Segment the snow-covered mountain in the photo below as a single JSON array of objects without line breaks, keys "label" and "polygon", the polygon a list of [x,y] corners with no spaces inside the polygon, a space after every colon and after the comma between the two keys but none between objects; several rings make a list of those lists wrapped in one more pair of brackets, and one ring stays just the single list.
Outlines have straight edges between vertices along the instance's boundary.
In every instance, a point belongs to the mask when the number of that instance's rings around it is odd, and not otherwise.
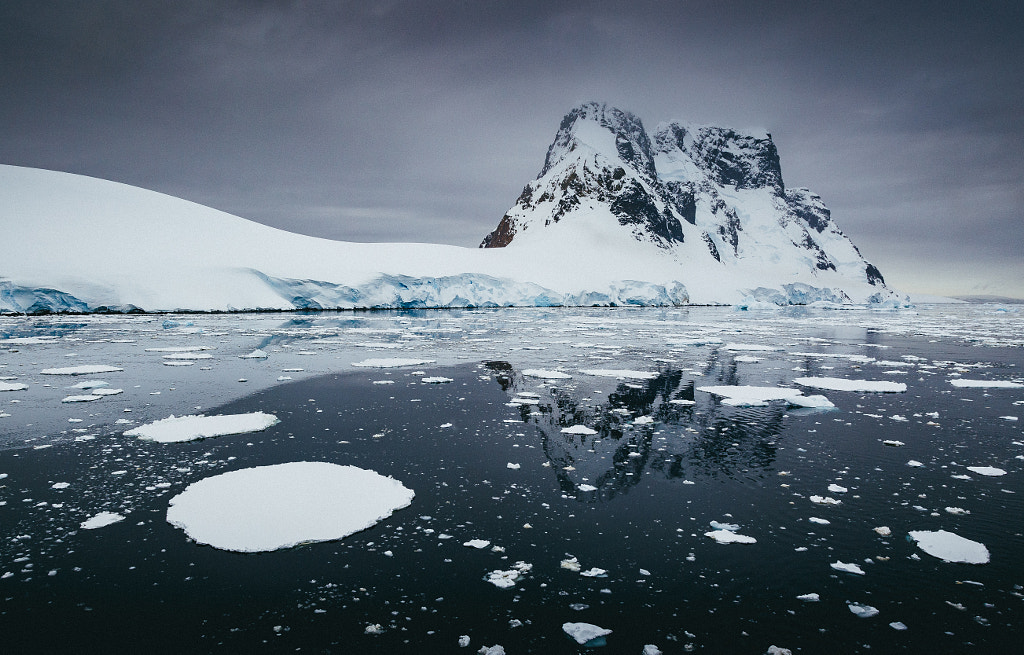
[{"label": "snow-covered mountain", "polygon": [[534,249],[541,243],[570,243],[595,239],[619,242],[629,239],[649,245],[650,257],[675,260],[679,277],[696,303],[728,296],[727,289],[739,289],[746,298],[783,304],[819,300],[842,302],[882,302],[893,298],[877,268],[863,259],[856,246],[837,228],[821,198],[804,188],[786,189],[777,150],[769,134],[750,135],[719,127],[672,123],[659,124],[652,140],[636,116],[600,103],[588,103],[572,110],[562,122],[537,179],[527,185],[514,205],[480,247]]},{"label": "snow-covered mountain", "polygon": [[771,138],[744,136],[718,128],[696,128],[675,124],[660,126],[652,142],[636,116],[590,103],[573,110],[563,121],[541,171],[483,245],[506,247],[468,248],[436,244],[339,242],[293,234],[177,198],[113,182],[45,170],[0,165],[0,311],[220,311],[258,309],[598,305],[653,305],[840,302],[893,304],[900,301],[833,223],[821,200],[806,190],[785,190]]}]

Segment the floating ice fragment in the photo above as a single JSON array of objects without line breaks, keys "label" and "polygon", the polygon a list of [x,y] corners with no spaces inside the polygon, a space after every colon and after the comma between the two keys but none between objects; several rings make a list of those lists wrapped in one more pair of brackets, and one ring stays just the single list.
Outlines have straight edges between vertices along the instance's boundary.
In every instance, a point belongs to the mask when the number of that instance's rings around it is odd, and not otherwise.
[{"label": "floating ice fragment", "polygon": [[68,488],[71,484],[67,482],[58,482],[51,485],[52,490],[53,489],[57,489],[58,490]]},{"label": "floating ice fragment", "polygon": [[687,406],[696,404],[694,400],[682,399],[673,399],[669,401],[670,404],[683,405]]},{"label": "floating ice fragment", "polygon": [[895,440],[883,440],[882,444],[889,446],[896,447],[900,447],[905,445],[905,443],[901,441]]},{"label": "floating ice fragment", "polygon": [[816,504],[825,505],[839,505],[842,501],[829,497],[825,497],[817,495],[813,495],[809,497],[810,501]]},{"label": "floating ice fragment", "polygon": [[732,532],[736,532],[740,529],[740,525],[736,524],[724,523],[713,520],[708,523],[713,529],[718,530],[724,530]]},{"label": "floating ice fragment", "polygon": [[607,577],[607,571],[596,567],[594,567],[586,571],[581,571],[580,575],[584,577]]},{"label": "floating ice fragment", "polygon": [[252,359],[265,359],[269,357],[268,352],[258,348],[247,354],[243,355],[239,355],[239,358]]},{"label": "floating ice fragment", "polygon": [[511,470],[519,470],[521,467],[521,465],[517,463],[513,463],[509,462],[508,464],[507,462],[507,468]]},{"label": "floating ice fragment", "polygon": [[516,582],[521,579],[523,575],[532,569],[532,564],[521,561],[519,561],[514,564],[512,569],[506,570],[496,570],[488,573],[485,579],[492,584],[500,588],[510,588],[515,586]]},{"label": "floating ice fragment", "polygon": [[634,424],[639,425],[653,424],[655,422],[653,418],[649,416],[643,416],[636,418],[633,422]]},{"label": "floating ice fragment", "polygon": [[588,484],[584,483],[579,485],[578,488],[581,491],[585,492],[596,491],[598,487]]},{"label": "floating ice fragment", "polygon": [[963,388],[1024,388],[1024,384],[1010,381],[998,380],[990,380],[968,379],[959,378],[949,380],[950,384],[956,387]]},{"label": "floating ice fragment", "polygon": [[471,642],[469,635],[463,635],[458,638],[458,642],[459,646],[464,648],[469,646]]},{"label": "floating ice fragment", "polygon": [[124,432],[124,436],[131,436],[163,443],[182,442],[228,435],[256,432],[266,429],[280,422],[276,416],[262,412],[255,413],[210,416],[194,415],[178,417],[173,416],[140,426]]},{"label": "floating ice fragment", "polygon": [[623,369],[586,369],[579,372],[588,375],[598,377],[607,377],[619,379],[636,379],[647,380],[656,378],[658,374],[656,373]]},{"label": "floating ice fragment", "polygon": [[970,514],[970,511],[959,507],[952,506],[948,506],[944,508],[946,512],[955,515],[965,515]]},{"label": "floating ice fragment", "polygon": [[99,395],[74,395],[63,398],[61,402],[64,403],[89,402],[101,399],[103,397]]},{"label": "floating ice fragment", "polygon": [[573,425],[573,426],[561,429],[561,433],[584,435],[593,435],[598,433],[597,431],[583,425]]},{"label": "floating ice fragment", "polygon": [[980,475],[987,476],[996,477],[1004,475],[1007,473],[1004,469],[988,466],[967,466],[967,470]]},{"label": "floating ice fragment", "polygon": [[463,546],[478,549],[483,549],[490,545],[491,542],[487,540],[477,539],[472,539],[462,544]]},{"label": "floating ice fragment", "polygon": [[985,564],[989,562],[990,558],[989,552],[983,544],[962,537],[954,533],[943,530],[937,531],[909,531],[909,537],[917,542],[918,547],[928,554],[947,562],[975,564]]},{"label": "floating ice fragment", "polygon": [[395,511],[410,505],[415,494],[398,481],[369,470],[323,462],[293,462],[237,470],[206,478],[192,484],[170,500],[166,521],[184,530],[196,542],[225,550],[244,552],[270,551],[306,543],[336,540],[367,528],[388,517]]},{"label": "floating ice fragment", "polygon": [[828,485],[827,490],[834,493],[844,493],[848,492],[848,488],[833,483]]},{"label": "floating ice fragment", "polygon": [[881,526],[874,528],[874,531],[881,536],[886,537],[891,536],[891,529],[887,526]]},{"label": "floating ice fragment", "polygon": [[879,612],[879,610],[872,606],[853,603],[848,601],[848,607],[850,611],[860,618],[868,618],[876,616]]},{"label": "floating ice fragment", "polygon": [[841,561],[836,561],[830,565],[832,569],[859,575],[865,575],[865,573],[856,563],[845,563]]},{"label": "floating ice fragment", "polygon": [[581,567],[576,557],[571,557],[573,558],[562,560],[560,563],[560,567],[571,571],[578,572]]},{"label": "floating ice fragment", "polygon": [[364,634],[371,635],[376,635],[383,634],[384,630],[383,626],[380,624],[368,624],[364,630]]},{"label": "floating ice fragment", "polygon": [[907,461],[907,466],[914,467],[924,467],[923,463],[920,462],[912,459]]},{"label": "floating ice fragment", "polygon": [[820,602],[820,597],[818,593],[809,593],[797,596],[797,599],[806,602]]},{"label": "floating ice fragment", "polygon": [[78,366],[43,369],[40,374],[49,375],[80,375],[119,372],[123,371],[123,368],[106,365],[82,365]]},{"label": "floating ice fragment", "polygon": [[27,390],[29,385],[22,383],[14,383],[4,382],[0,381],[0,392]]},{"label": "floating ice fragment", "polygon": [[642,655],[663,655],[663,653],[656,645],[650,644],[645,644],[642,651]]},{"label": "floating ice fragment", "polygon": [[477,651],[478,655],[506,655],[505,649],[500,645],[489,646],[483,646]]},{"label": "floating ice fragment", "polygon": [[885,381],[853,380],[830,377],[799,377],[794,379],[794,383],[804,386],[821,389],[841,391],[885,393],[900,393],[907,391],[907,384]]},{"label": "floating ice fragment", "polygon": [[889,626],[893,629],[899,631],[903,631],[908,629],[904,623],[897,621],[889,622]]},{"label": "floating ice fragment", "polygon": [[453,382],[454,380],[451,378],[436,376],[432,377],[426,377],[422,378],[421,382],[428,384],[440,384]]},{"label": "floating ice fragment", "polygon": [[1000,419],[1012,422],[1016,422],[1020,419],[1016,416],[1012,416],[1008,415],[1006,416],[1001,416],[999,417]]},{"label": "floating ice fragment", "polygon": [[784,400],[789,406],[814,408],[832,408],[836,407],[826,397],[818,395],[810,396],[804,396],[801,390],[776,387],[768,387],[729,385],[697,387],[697,390],[709,393],[723,398],[722,403],[727,405],[738,406],[763,406],[774,400]]},{"label": "floating ice fragment", "polygon": [[594,624],[579,622],[567,622],[562,625],[563,631],[575,640],[578,644],[583,645],[611,634],[613,630],[602,628]]},{"label": "floating ice fragment", "polygon": [[572,376],[564,372],[558,371],[539,369],[525,369],[521,373],[527,377],[534,377],[544,379],[571,379]]},{"label": "floating ice fragment", "polygon": [[83,529],[96,529],[108,526],[118,522],[122,521],[126,518],[119,514],[112,512],[101,512],[83,522],[79,525]]},{"label": "floating ice fragment", "polygon": [[818,524],[825,525],[831,525],[829,520],[816,517],[808,517],[808,521]]},{"label": "floating ice fragment", "polygon": [[721,544],[737,543],[744,544],[751,544],[756,543],[756,539],[751,537],[726,530],[712,530],[714,531],[705,532],[704,536],[711,538]]},{"label": "floating ice fragment", "polygon": [[123,393],[123,389],[98,388],[91,391],[91,395],[101,396],[105,396],[118,395]]},{"label": "floating ice fragment", "polygon": [[433,363],[436,360],[426,359],[398,358],[371,358],[362,361],[353,363],[351,366],[373,368],[394,368],[408,366],[416,366]]}]

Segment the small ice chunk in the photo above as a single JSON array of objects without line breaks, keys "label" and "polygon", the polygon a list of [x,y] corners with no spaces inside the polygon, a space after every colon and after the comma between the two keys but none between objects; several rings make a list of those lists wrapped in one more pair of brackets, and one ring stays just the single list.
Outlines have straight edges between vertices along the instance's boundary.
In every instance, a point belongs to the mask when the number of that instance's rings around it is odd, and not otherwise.
[{"label": "small ice chunk", "polygon": [[98,400],[103,397],[99,395],[91,395],[76,395],[68,396],[62,399],[61,403],[68,403],[89,402]]},{"label": "small ice chunk", "polygon": [[909,536],[916,541],[919,548],[928,554],[947,562],[975,564],[987,564],[990,559],[990,554],[984,544],[967,539],[954,533],[943,530],[936,531],[910,531]]},{"label": "small ice chunk", "polygon": [[562,433],[570,434],[587,435],[593,435],[598,433],[597,431],[583,425],[573,425],[573,426],[560,429]]},{"label": "small ice chunk", "polygon": [[123,521],[125,517],[117,513],[104,511],[97,514],[85,521],[81,522],[80,527],[83,529],[96,529],[104,527]]},{"label": "small ice chunk", "polygon": [[660,650],[656,645],[652,644],[645,644],[642,651],[642,655],[663,655],[663,651]]},{"label": "small ice chunk", "polygon": [[26,390],[29,388],[27,384],[21,383],[13,383],[0,381],[0,392],[17,391],[22,390]]},{"label": "small ice chunk", "polygon": [[586,571],[581,571],[580,575],[584,577],[607,577],[607,571],[600,568],[594,567]]},{"label": "small ice chunk", "polygon": [[967,470],[980,475],[993,477],[1005,475],[1007,473],[1004,469],[988,466],[967,466]]},{"label": "small ice chunk", "polygon": [[907,461],[907,466],[914,467],[922,467],[924,466],[922,462],[915,460],[912,459]]},{"label": "small ice chunk", "polygon": [[818,524],[825,525],[829,525],[830,521],[826,519],[815,517],[808,517],[808,521]]},{"label": "small ice chunk", "polygon": [[597,491],[598,487],[589,484],[584,483],[577,486],[580,491],[586,492]]},{"label": "small ice chunk", "polygon": [[756,543],[756,539],[751,537],[727,530],[712,530],[714,531],[705,532],[704,536],[711,538],[721,544],[737,543],[744,544],[751,544]]},{"label": "small ice chunk", "polygon": [[908,629],[904,623],[897,621],[889,622],[889,626],[893,629],[899,631],[903,631]]},{"label": "small ice chunk", "polygon": [[71,484],[67,482],[58,482],[51,485],[52,490],[53,489],[58,489],[56,490],[64,489],[68,488]]},{"label": "small ice chunk", "polygon": [[878,609],[872,606],[848,602],[848,607],[851,612],[860,618],[870,618],[875,616],[879,613]]},{"label": "small ice chunk", "polygon": [[905,443],[901,441],[897,440],[883,440],[882,444],[889,446],[896,447],[900,447],[905,445]]},{"label": "small ice chunk", "polygon": [[578,644],[583,645],[595,640],[606,636],[612,633],[612,630],[603,628],[593,624],[580,622],[567,622],[562,625],[563,631],[575,640]]},{"label": "small ice chunk", "polygon": [[91,395],[102,396],[107,396],[118,395],[123,393],[123,389],[99,388],[91,390]]},{"label": "small ice chunk", "polygon": [[658,374],[655,372],[648,372],[624,369],[587,369],[579,371],[583,374],[598,377],[607,377],[619,379],[631,379],[648,380],[656,378]]},{"label": "small ice chunk", "polygon": [[832,483],[834,484],[829,484],[827,490],[833,493],[844,493],[848,492],[848,488]]},{"label": "small ice chunk", "polygon": [[737,524],[725,523],[713,520],[708,523],[713,529],[718,530],[724,530],[732,532],[736,532],[740,529],[740,525]]},{"label": "small ice chunk", "polygon": [[469,646],[471,642],[471,638],[467,635],[463,635],[458,638],[458,642],[459,646],[464,648]]},{"label": "small ice chunk", "polygon": [[425,377],[421,379],[421,382],[428,384],[438,384],[449,383],[455,381],[451,378],[444,377],[438,376],[433,376],[431,377]]},{"label": "small ice chunk", "polygon": [[965,515],[970,514],[970,511],[959,507],[952,506],[948,506],[944,508],[946,512],[955,515]]},{"label": "small ice chunk", "polygon": [[258,348],[247,354],[243,355],[239,355],[239,358],[252,359],[265,359],[269,357],[268,352]]},{"label": "small ice chunk", "polygon": [[681,405],[688,406],[694,405],[697,403],[693,400],[683,399],[673,399],[668,402],[671,404]]},{"label": "small ice chunk", "polygon": [[490,541],[481,539],[472,539],[462,544],[463,546],[478,549],[484,549],[492,543]]},{"label": "small ice chunk", "polygon": [[801,595],[797,596],[797,599],[806,602],[820,602],[820,595],[817,593],[808,593]]},{"label": "small ice chunk", "polygon": [[891,529],[887,526],[874,527],[874,531],[881,536],[886,537],[891,536]]},{"label": "small ice chunk", "polygon": [[859,575],[865,575],[865,573],[856,563],[845,563],[841,561],[836,561],[830,565],[832,569]]},{"label": "small ice chunk", "polygon": [[532,564],[521,561],[515,563],[511,569],[507,570],[495,570],[487,574],[485,578],[487,581],[499,588],[509,588],[514,587],[517,581],[521,579],[523,575],[532,569]]},{"label": "small ice chunk", "polygon": [[839,505],[842,501],[829,497],[825,497],[818,495],[813,495],[808,498],[813,503],[823,505]]}]

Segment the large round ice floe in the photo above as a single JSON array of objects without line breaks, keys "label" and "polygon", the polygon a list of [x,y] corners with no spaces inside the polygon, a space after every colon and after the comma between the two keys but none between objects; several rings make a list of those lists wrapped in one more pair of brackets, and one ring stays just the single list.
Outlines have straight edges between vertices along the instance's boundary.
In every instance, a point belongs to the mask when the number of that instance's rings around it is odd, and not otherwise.
[{"label": "large round ice floe", "polygon": [[989,552],[984,544],[967,539],[954,533],[943,530],[936,531],[910,531],[909,536],[916,541],[919,548],[928,554],[948,562],[975,564],[987,564],[991,558]]},{"label": "large round ice floe", "polygon": [[209,416],[195,415],[177,417],[173,416],[140,426],[124,432],[124,436],[134,436],[142,439],[165,443],[182,442],[214,437],[262,431],[280,422],[275,415],[262,412],[253,413]]},{"label": "large round ice floe", "polygon": [[410,505],[415,494],[396,480],[366,469],[321,462],[293,462],[238,470],[206,478],[190,485],[181,493],[171,499],[167,515],[167,522],[182,529],[196,542],[224,550],[240,552],[262,552],[292,547],[300,544],[336,540],[368,528],[389,517],[395,511]]}]

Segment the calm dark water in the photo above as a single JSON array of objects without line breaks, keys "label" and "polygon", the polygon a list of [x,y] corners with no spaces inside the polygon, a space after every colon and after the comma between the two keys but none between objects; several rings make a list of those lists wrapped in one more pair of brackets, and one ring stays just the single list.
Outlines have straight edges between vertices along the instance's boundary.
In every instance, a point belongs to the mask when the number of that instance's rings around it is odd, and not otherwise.
[{"label": "calm dark water", "polygon": [[[150,444],[101,428],[91,440],[0,451],[0,529],[0,636],[3,652],[212,652],[451,653],[499,644],[510,654],[587,652],[561,632],[564,621],[585,621],[613,630],[602,653],[639,653],[647,643],[672,652],[763,653],[773,644],[806,653],[1015,653],[1023,634],[1024,556],[1021,422],[1000,417],[1022,413],[1020,390],[953,389],[946,377],[967,362],[984,361],[985,368],[963,368],[962,376],[1001,379],[1020,374],[1020,350],[950,345],[912,336],[877,339],[896,353],[921,357],[909,373],[892,376],[854,361],[777,353],[758,363],[735,360],[740,353],[707,352],[685,366],[653,362],[656,379],[626,381],[595,377],[545,382],[500,359],[440,368],[369,370],[281,384],[206,413],[273,412],[282,422],[265,432],[180,444]],[[237,468],[301,460],[347,463],[391,475],[417,493],[412,505],[372,528],[339,541],[268,553],[238,554],[196,545],[165,521],[167,500],[194,480]],[[727,406],[695,387],[717,384],[775,384],[800,374],[905,381],[910,389],[901,395],[824,392],[838,407],[829,411]],[[948,530],[987,545],[992,561],[986,565],[947,564],[926,554],[906,538],[910,530]],[[737,524],[756,544],[719,544],[704,536],[712,521]],[[483,578],[520,561],[533,565],[513,589],[500,589]],[[79,530],[79,521],[101,510],[121,512],[127,520],[98,530]],[[572,556],[586,569],[605,569],[602,577],[585,577],[559,564]],[[988,478],[965,470],[974,465],[1002,467],[1008,475]],[[847,608],[850,602],[877,608],[878,616],[860,619]],[[864,576],[833,570],[834,561],[858,563]],[[593,436],[562,433],[562,428],[582,424],[597,430]],[[501,551],[463,547],[469,539],[487,539]],[[452,377],[450,384],[423,384],[425,375]],[[814,504],[811,495],[835,497],[839,506]],[[508,406],[523,391],[538,402]],[[458,648],[461,634],[471,637],[470,648]],[[796,599],[817,592],[819,603]],[[890,526],[889,538],[873,529]]]}]

